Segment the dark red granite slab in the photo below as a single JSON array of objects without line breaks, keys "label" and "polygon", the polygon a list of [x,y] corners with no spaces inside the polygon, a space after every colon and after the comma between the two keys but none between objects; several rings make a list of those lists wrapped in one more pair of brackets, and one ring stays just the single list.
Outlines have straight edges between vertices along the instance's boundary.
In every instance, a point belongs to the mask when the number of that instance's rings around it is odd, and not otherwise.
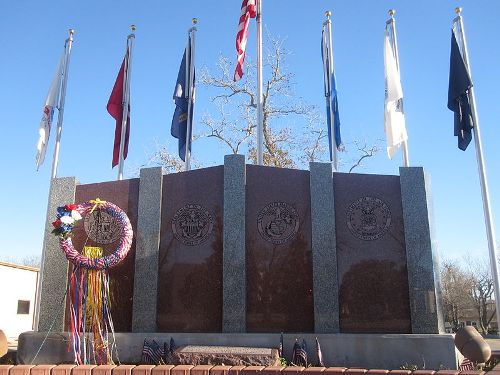
[{"label": "dark red granite slab", "polygon": [[411,329],[404,229],[399,178],[395,176],[334,173],[334,189],[339,290],[340,327],[342,332],[365,333],[410,333]]},{"label": "dark red granite slab", "polygon": [[159,332],[222,332],[222,252],[223,178],[223,166],[218,166],[189,172],[165,175],[163,179],[161,230],[158,277],[157,326]]},{"label": "dark red granite slab", "polygon": [[247,332],[312,332],[314,329],[312,281],[310,191],[309,172],[297,170],[246,165],[246,241],[247,263]]},{"label": "dark red granite slab", "polygon": [[[113,319],[114,327],[116,332],[130,332],[132,323],[132,307],[134,280],[135,260],[135,234],[137,225],[139,187],[139,179],[128,179],[128,180],[104,182],[100,183],[77,185],[76,189],[75,202],[80,203],[98,198],[113,203],[122,209],[126,213],[130,220],[134,233],[134,239],[130,251],[125,259],[119,264],[109,270],[110,278],[111,314]],[[104,255],[108,255],[116,249],[117,241],[105,244],[94,242],[90,236],[88,236],[84,229],[84,224],[85,218],[75,226],[73,239],[74,247],[81,252],[84,246],[97,246],[103,249]]]}]

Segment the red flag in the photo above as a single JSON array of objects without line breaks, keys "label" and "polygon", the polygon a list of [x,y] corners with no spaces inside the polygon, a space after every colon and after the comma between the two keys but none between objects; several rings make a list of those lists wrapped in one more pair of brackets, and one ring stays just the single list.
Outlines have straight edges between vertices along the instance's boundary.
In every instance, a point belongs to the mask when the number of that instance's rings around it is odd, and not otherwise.
[{"label": "red flag", "polygon": [[[124,94],[124,85],[125,65],[128,58],[128,49],[123,61],[117,77],[111,94],[107,104],[107,111],[116,121],[114,144],[113,152],[112,167],[114,167],[119,164],[121,133],[123,114],[123,105],[125,101]],[[130,105],[129,103],[126,127],[125,138],[123,154],[123,158],[126,159],[128,152],[128,147],[130,128]]]},{"label": "red flag", "polygon": [[237,81],[242,78],[243,74],[243,67],[245,55],[246,45],[248,37],[248,33],[249,19],[256,17],[256,0],[243,0],[236,39],[237,61],[234,76],[234,81]]}]

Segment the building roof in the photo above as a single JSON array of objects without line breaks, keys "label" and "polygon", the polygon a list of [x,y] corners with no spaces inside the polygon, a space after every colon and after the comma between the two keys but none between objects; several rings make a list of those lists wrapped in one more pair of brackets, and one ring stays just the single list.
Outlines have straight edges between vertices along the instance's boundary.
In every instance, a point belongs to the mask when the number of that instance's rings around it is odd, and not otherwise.
[{"label": "building roof", "polygon": [[39,267],[35,267],[22,265],[8,262],[0,261],[0,266],[4,266],[9,267],[20,269],[27,270],[35,272],[39,272]]}]

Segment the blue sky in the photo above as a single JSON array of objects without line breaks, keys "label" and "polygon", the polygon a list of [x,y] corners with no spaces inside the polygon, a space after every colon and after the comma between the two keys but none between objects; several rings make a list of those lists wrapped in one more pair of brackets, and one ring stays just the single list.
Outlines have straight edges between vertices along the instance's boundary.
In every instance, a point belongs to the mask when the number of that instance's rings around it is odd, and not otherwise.
[{"label": "blue sky", "polygon": [[[0,216],[0,258],[17,259],[41,253],[54,133],[51,138],[46,161],[38,173],[35,169],[35,147],[43,103],[70,27],[76,29],[67,94],[58,176],[76,176],[82,184],[116,179],[117,172],[111,168],[114,121],[107,113],[105,107],[122,59],[130,24],[137,24],[132,77],[132,127],[128,158],[125,165],[126,177],[145,162],[158,142],[175,149],[177,143],[168,135],[174,106],[171,97],[191,18],[199,18],[196,56],[198,68],[205,65],[213,69],[220,53],[235,59],[234,42],[241,2],[237,0],[220,0],[209,5],[204,1],[118,1],[46,2],[20,0],[1,2],[0,42],[2,57],[0,64],[0,102],[3,106],[3,132],[0,149],[0,167],[4,176],[0,185],[3,212]],[[488,257],[478,173],[473,145],[465,152],[458,150],[453,132],[453,114],[446,108],[447,96],[451,24],[456,6],[462,6],[481,129],[494,219],[500,215],[499,101],[500,73],[499,31],[497,25],[500,4],[497,0],[469,1],[342,1],[313,0],[307,1],[263,0],[264,24],[271,34],[284,37],[290,54],[286,62],[295,74],[296,93],[322,110],[324,105],[320,38],[325,9],[333,12],[333,42],[343,139],[384,140],[383,123],[384,83],[383,66],[383,32],[388,9],[396,8],[400,63],[409,143],[410,165],[424,167],[431,177],[437,240],[441,258]],[[194,154],[207,165],[221,164],[227,151],[213,140],[202,140],[194,143]],[[391,162],[383,149],[360,173],[397,174],[401,162],[400,154]],[[195,126],[197,118],[211,109],[207,88],[198,87]],[[255,25],[252,21],[248,49],[249,58],[255,58]]]}]

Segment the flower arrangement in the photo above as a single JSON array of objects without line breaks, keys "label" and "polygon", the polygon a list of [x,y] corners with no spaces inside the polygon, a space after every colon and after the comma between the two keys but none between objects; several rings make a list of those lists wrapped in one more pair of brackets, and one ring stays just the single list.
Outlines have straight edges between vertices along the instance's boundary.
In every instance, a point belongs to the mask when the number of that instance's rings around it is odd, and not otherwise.
[{"label": "flower arrangement", "polygon": [[57,212],[56,219],[52,224],[55,228],[51,232],[63,239],[64,239],[71,235],[74,226],[77,221],[83,218],[78,210],[79,206],[75,204],[68,204],[57,208]]}]

